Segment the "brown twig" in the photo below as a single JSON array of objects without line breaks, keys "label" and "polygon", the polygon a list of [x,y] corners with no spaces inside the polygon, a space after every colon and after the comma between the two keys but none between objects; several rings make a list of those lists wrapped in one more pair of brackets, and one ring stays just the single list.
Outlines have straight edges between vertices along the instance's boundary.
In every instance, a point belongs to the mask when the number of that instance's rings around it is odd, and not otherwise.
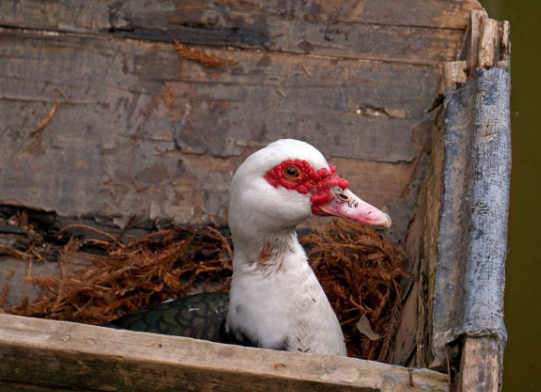
[{"label": "brown twig", "polygon": [[67,102],[71,104],[75,104],[75,102],[71,101],[63,91],[60,88],[56,87],[51,90],[53,106],[51,110],[47,116],[43,118],[39,125],[34,129],[30,131],[30,136],[35,136],[39,132],[43,130],[56,114],[59,105],[59,101],[55,95],[55,92],[58,92]]},{"label": "brown twig", "polygon": [[58,232],[59,235],[66,231],[67,230],[73,228],[79,228],[91,231],[98,234],[102,235],[110,239],[122,248],[124,247],[124,245],[112,235],[108,233],[102,231],[93,227],[82,224],[73,224],[65,227]]},{"label": "brown twig", "polygon": [[7,247],[0,245],[0,254],[5,254],[12,257],[21,259],[26,260],[30,260],[31,256],[28,254],[17,250],[12,248]]},{"label": "brown twig", "polygon": [[174,40],[175,46],[178,53],[182,58],[200,63],[204,66],[211,68],[219,68],[223,66],[234,66],[238,64],[238,62],[234,60],[221,59],[217,57],[207,55],[203,53],[198,49],[191,49],[187,46],[178,42],[177,40]]},{"label": "brown twig", "polygon": [[9,284],[12,277],[14,276],[15,272],[16,271],[12,270],[6,275],[4,287],[2,293],[2,295],[0,297],[0,307],[1,309],[7,299],[7,295],[9,294]]},{"label": "brown twig", "polygon": [[233,254],[230,244],[229,246],[229,241],[225,239],[223,235],[216,229],[213,227],[208,226],[208,230],[209,230],[216,234],[222,243],[224,248],[226,251],[232,263],[233,258]]},{"label": "brown twig", "polygon": [[202,210],[203,213],[209,217],[209,219],[214,227],[219,227],[219,226],[216,221],[214,217],[218,215],[215,213],[208,212],[204,210]]}]

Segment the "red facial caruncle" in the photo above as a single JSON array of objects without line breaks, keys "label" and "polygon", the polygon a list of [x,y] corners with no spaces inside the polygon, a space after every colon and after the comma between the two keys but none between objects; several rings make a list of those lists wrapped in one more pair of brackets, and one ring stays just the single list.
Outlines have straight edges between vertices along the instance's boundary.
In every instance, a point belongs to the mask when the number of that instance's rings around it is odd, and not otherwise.
[{"label": "red facial caruncle", "polygon": [[312,210],[314,214],[318,214],[318,206],[328,203],[333,199],[331,188],[337,186],[343,189],[347,189],[349,185],[348,181],[339,177],[334,166],[329,164],[330,169],[323,168],[316,171],[306,160],[287,160],[277,165],[266,173],[264,177],[270,184],[276,188],[282,186],[289,190],[295,190],[302,194],[307,194],[311,193]]}]

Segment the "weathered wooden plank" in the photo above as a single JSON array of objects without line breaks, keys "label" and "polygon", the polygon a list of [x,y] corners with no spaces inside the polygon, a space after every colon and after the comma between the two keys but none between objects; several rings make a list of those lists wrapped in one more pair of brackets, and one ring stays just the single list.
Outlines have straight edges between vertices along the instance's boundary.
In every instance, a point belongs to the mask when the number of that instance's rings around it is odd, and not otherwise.
[{"label": "weathered wooden plank", "polygon": [[[0,34],[0,116],[3,120],[0,126],[1,199],[56,212],[63,216],[100,216],[104,219],[114,219],[120,226],[132,215],[147,217],[174,217],[178,223],[204,223],[204,211],[219,213],[223,223],[226,213],[229,182],[235,169],[245,157],[256,149],[280,137],[303,139],[315,145],[350,176],[353,188],[364,198],[379,205],[395,203],[408,184],[429,131],[431,116],[425,113],[437,88],[439,70],[435,68],[373,62],[345,61],[292,55],[216,50],[208,53],[238,61],[237,67],[213,70],[179,58],[171,44],[145,42],[99,37],[26,31],[2,30]],[[44,129],[31,136],[32,132],[52,108],[51,90],[59,87],[75,104],[68,103],[57,93],[60,103],[56,114]]]},{"label": "weathered wooden plank", "polygon": [[389,354],[387,358],[387,363],[399,364],[405,366],[415,366],[415,353],[417,346],[419,316],[419,299],[422,294],[421,288],[422,276],[424,272],[421,268],[424,266],[424,256],[423,251],[425,227],[427,196],[427,178],[430,174],[430,171],[423,176],[423,182],[409,224],[405,238],[404,248],[408,258],[408,263],[406,269],[410,276],[403,279],[401,283],[402,307],[401,312],[401,316]]},{"label": "weathered wooden plank", "polygon": [[467,62],[470,77],[477,67],[490,68],[496,66],[503,69],[509,69],[510,63],[510,26],[508,21],[499,22],[489,18],[485,11],[477,10],[472,12],[459,59]]},{"label": "weathered wooden plank", "polygon": [[463,84],[467,82],[468,78],[466,73],[467,69],[467,61],[456,61],[454,62],[448,62],[444,64],[442,78],[440,88],[440,93],[443,95],[448,88],[456,88],[456,84]]},{"label": "weathered wooden plank", "polygon": [[[119,331],[73,323],[0,315],[0,381],[6,384],[37,386],[81,390],[131,392],[177,390],[214,391],[262,390],[269,391],[325,390],[330,391],[384,391],[388,392],[410,390],[410,379],[408,369],[401,367],[343,357],[292,353],[217,344],[198,340],[124,331]],[[413,381],[425,391],[447,391],[446,375],[435,372],[416,368],[413,372]]]},{"label": "weathered wooden plank", "polygon": [[477,65],[478,67],[491,68],[499,61],[500,50],[501,44],[500,39],[501,39],[499,30],[501,25],[495,20],[486,18],[482,20],[481,27],[481,35],[479,45],[479,52]]},{"label": "weathered wooden plank", "polygon": [[410,263],[408,271],[413,276],[403,282],[403,304],[402,315],[388,360],[392,363],[421,367],[428,366],[429,360],[429,339],[430,335],[433,304],[433,290],[435,269],[438,261],[438,255],[436,246],[439,230],[439,217],[441,190],[441,174],[443,163],[443,139],[444,135],[443,118],[440,112],[431,133],[429,152],[430,164],[416,202],[415,208],[407,232],[405,243],[405,248]]},{"label": "weathered wooden plank", "polygon": [[133,38],[170,41],[177,39],[185,43],[215,46],[231,46],[239,48],[251,48],[289,52],[321,54],[333,56],[419,63],[431,63],[454,60],[459,51],[470,11],[482,7],[475,1],[459,1],[374,0],[337,2],[328,0],[307,3],[303,2],[291,3],[280,0],[270,1],[232,1],[216,2],[208,0],[172,1],[150,5],[142,0],[135,0],[123,2],[104,0],[79,2],[23,0],[15,2],[3,2],[0,6],[0,26],[6,26],[76,32],[92,32]]},{"label": "weathered wooden plank", "polygon": [[504,343],[497,339],[488,337],[478,338],[467,337],[462,348],[462,356],[460,366],[459,378],[457,392],[500,392],[502,387],[503,363],[503,349]]},{"label": "weathered wooden plank", "polygon": [[465,34],[461,52],[458,59],[467,62],[468,70],[468,74],[471,76],[477,66],[477,62],[479,51],[479,42],[481,34],[481,25],[483,19],[487,18],[487,14],[485,10],[475,10],[471,12],[467,29]]},{"label": "weathered wooden plank", "polygon": [[[67,390],[64,388],[51,388],[43,386],[24,384],[5,382],[0,381],[0,391],[13,392],[64,392]],[[80,392],[86,392],[79,389],[69,389],[69,391]]]},{"label": "weathered wooden plank", "polygon": [[441,205],[442,192],[446,191],[442,187],[442,176],[444,164],[445,150],[444,146],[445,132],[443,111],[439,111],[432,136],[431,162],[428,177],[425,221],[423,241],[423,261],[420,270],[420,282],[421,292],[419,298],[419,311],[417,323],[418,328],[416,362],[417,366],[428,366],[432,358],[430,351],[430,341],[433,325],[434,299],[435,273],[440,258],[437,245],[440,233]]},{"label": "weathered wooden plank", "polygon": [[510,67],[511,48],[510,35],[510,25],[509,21],[502,21],[500,28],[500,34],[501,46],[495,49],[499,51],[497,66],[503,69],[509,69]]},{"label": "weathered wooden plank", "polygon": [[[409,361],[414,361],[415,366],[434,366],[442,369],[446,367],[441,363],[435,364],[433,355],[430,351],[430,342],[432,331],[432,321],[434,308],[435,274],[439,256],[437,246],[438,236],[441,232],[440,225],[440,216],[442,192],[442,178],[445,149],[444,145],[445,129],[443,112],[439,112],[431,134],[430,163],[429,170],[425,179],[426,183],[421,188],[414,215],[407,232],[405,247],[411,265],[409,271],[413,276],[410,280],[413,286],[404,302],[404,311],[397,332],[390,358],[391,363],[405,364]],[[465,61],[444,63],[440,89],[441,93],[467,82],[465,71],[467,66]],[[467,157],[467,146],[463,145],[463,152],[457,154]],[[444,236],[449,234],[451,243],[456,240],[451,234],[446,231]],[[460,173],[461,168],[455,167]]]},{"label": "weathered wooden plank", "polygon": [[432,350],[437,359],[444,364],[445,354],[445,345],[464,334],[468,336],[492,336],[505,341],[506,333],[503,321],[503,304],[504,268],[506,255],[507,219],[509,198],[510,146],[509,102],[510,76],[505,70],[494,68],[490,70],[478,69],[472,80],[455,92],[449,91],[445,104],[446,127],[445,144],[445,155],[442,185],[446,192],[442,193],[440,231],[438,242],[439,259],[435,287]]},{"label": "weathered wooden plank", "polygon": [[[1,9],[3,21],[24,27],[21,23],[36,23],[40,28],[64,26],[76,30],[97,30],[113,28],[127,28],[129,24],[119,25],[117,21],[124,19],[126,23],[133,20],[135,24],[165,31],[172,25],[183,25],[197,27],[211,26],[220,27],[220,22],[236,23],[235,27],[252,26],[259,22],[281,17],[287,20],[307,20],[311,22],[343,22],[386,25],[416,26],[440,28],[465,29],[468,24],[470,11],[483,9],[477,0],[432,0],[428,2],[420,0],[347,0],[340,2],[329,0],[319,0],[312,2],[290,2],[283,0],[272,0],[268,1],[254,0],[245,1],[235,0],[212,1],[208,0],[174,0],[153,4],[138,0],[114,2],[107,0],[90,0],[86,2],[73,4],[59,0],[51,0],[46,4],[33,0],[22,0],[17,2],[4,2]],[[74,13],[78,13],[79,18],[73,18]],[[253,16],[247,19],[248,13]]]}]

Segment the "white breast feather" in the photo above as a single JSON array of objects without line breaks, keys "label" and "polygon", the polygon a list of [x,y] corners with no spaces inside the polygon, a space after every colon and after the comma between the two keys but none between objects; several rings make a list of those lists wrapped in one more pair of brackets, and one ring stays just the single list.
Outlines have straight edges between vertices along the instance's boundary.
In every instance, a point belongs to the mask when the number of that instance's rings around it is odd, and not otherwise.
[{"label": "white breast feather", "polygon": [[347,356],[342,330],[336,316],[329,303],[327,298],[316,277],[306,260],[305,252],[298,242],[294,241],[291,245],[293,252],[288,252],[282,256],[281,267],[279,261],[274,263],[275,270],[265,270],[253,263],[248,263],[235,257],[234,273],[231,292],[231,299],[228,317],[228,327],[235,331],[241,331],[249,337],[258,341],[261,347],[275,349],[286,343],[288,351],[329,354]]}]

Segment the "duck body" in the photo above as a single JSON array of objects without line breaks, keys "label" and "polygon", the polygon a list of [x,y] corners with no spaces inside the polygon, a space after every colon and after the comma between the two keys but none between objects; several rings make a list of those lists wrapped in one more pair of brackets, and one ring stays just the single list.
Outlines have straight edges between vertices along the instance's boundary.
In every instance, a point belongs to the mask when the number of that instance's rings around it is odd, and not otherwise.
[{"label": "duck body", "polygon": [[269,261],[265,270],[255,266],[237,269],[232,282],[232,293],[218,292],[196,294],[158,304],[121,317],[103,325],[111,328],[195,338],[215,342],[290,351],[315,353],[322,352],[346,356],[343,334],[338,321],[319,282],[306,260],[304,250],[293,233],[286,253],[277,255],[281,257],[280,264]]},{"label": "duck body", "polygon": [[[248,342],[254,346],[287,351],[334,354],[346,356],[346,350],[343,333],[337,318],[320,284],[308,263],[304,250],[297,240],[296,234],[292,232],[283,239],[269,239],[269,242],[260,246],[255,245],[251,251],[236,252],[226,329],[235,341]],[[275,249],[267,244],[274,243]]]},{"label": "duck body", "polygon": [[[104,325],[112,328],[196,338],[216,342],[300,352],[319,352],[327,346],[336,346],[326,351],[345,356],[345,346],[335,342],[343,342],[343,335],[337,319],[315,275],[307,262],[304,250],[297,240],[295,233],[291,233],[287,239],[280,244],[281,250],[270,254],[264,265],[256,265],[246,262],[245,255],[239,252],[235,255],[238,265],[233,278],[231,295],[223,292],[203,293],[184,297],[140,310],[117,319]],[[277,262],[270,258],[281,258]],[[226,328],[227,315],[230,315]]]},{"label": "duck body", "polygon": [[[234,246],[233,273],[230,296],[220,293],[193,296],[163,304],[125,316],[110,323],[110,327],[149,331],[198,338],[225,343],[235,343],[278,350],[346,356],[347,352],[340,324],[322,288],[308,263],[306,254],[299,242],[295,230],[296,226],[312,216],[335,216],[363,223],[390,227],[391,221],[387,215],[361,200],[350,191],[348,182],[340,177],[319,151],[307,143],[294,140],[279,140],[256,152],[247,158],[235,173],[231,184],[229,222]],[[178,329],[172,320],[176,320],[184,326]]]}]

